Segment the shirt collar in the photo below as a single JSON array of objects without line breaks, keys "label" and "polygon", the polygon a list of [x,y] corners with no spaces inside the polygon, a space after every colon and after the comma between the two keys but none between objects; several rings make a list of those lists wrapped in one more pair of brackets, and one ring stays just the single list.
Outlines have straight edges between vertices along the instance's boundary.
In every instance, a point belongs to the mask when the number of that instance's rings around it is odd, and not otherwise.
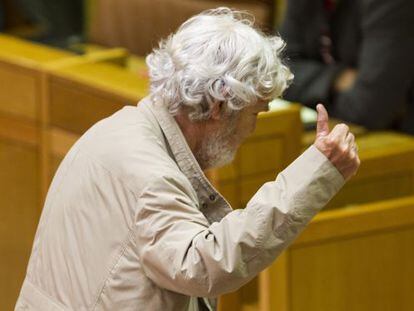
[{"label": "shirt collar", "polygon": [[194,156],[182,132],[177,123],[166,107],[165,104],[158,100],[148,98],[148,106],[158,122],[174,157],[176,162],[180,169],[190,181],[197,194],[199,202],[199,209],[207,219],[211,223],[219,221],[232,210],[229,204],[217,190],[212,185],[206,177]]}]

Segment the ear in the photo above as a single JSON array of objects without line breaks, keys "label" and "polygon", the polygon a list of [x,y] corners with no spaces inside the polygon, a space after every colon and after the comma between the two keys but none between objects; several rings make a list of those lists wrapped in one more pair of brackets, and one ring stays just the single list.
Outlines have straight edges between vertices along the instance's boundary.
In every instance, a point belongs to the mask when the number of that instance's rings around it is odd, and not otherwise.
[{"label": "ear", "polygon": [[211,107],[211,119],[216,121],[221,119],[222,117],[222,113],[224,102],[218,101],[216,102],[214,102]]}]

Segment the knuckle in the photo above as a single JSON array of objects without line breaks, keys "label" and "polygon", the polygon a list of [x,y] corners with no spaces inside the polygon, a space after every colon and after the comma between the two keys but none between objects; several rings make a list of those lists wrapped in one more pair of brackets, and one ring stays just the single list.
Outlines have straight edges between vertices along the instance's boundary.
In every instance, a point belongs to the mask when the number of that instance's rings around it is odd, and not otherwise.
[{"label": "knuckle", "polygon": [[346,123],[343,123],[339,124],[343,130],[348,131],[349,129],[348,125],[344,124]]},{"label": "knuckle", "polygon": [[348,126],[346,124],[342,123],[338,124],[334,127],[338,130],[342,132],[342,131],[346,131],[349,130]]},{"label": "knuckle", "polygon": [[338,124],[334,126],[333,130],[337,131],[341,130],[341,126],[342,125]]},{"label": "knuckle", "polygon": [[346,146],[341,146],[340,145],[339,150],[342,155],[347,156],[349,154],[349,150],[350,150],[348,146],[344,145]]}]

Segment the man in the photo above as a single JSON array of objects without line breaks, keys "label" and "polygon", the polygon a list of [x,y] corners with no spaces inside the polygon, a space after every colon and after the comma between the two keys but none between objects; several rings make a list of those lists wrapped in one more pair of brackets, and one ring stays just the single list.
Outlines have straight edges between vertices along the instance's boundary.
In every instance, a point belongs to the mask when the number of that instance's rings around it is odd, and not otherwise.
[{"label": "man", "polygon": [[151,96],[141,101],[137,107],[126,107],[92,127],[73,147],[60,166],[50,188],[36,236],[26,276],[16,308],[20,310],[201,310],[215,308],[215,297],[237,289],[274,261],[311,219],[355,172],[359,164],[354,138],[345,125],[336,126],[331,133],[327,127],[328,117],[323,106],[319,106],[318,136],[314,145],[274,180],[262,186],[244,210],[232,211],[225,200],[209,183],[201,170],[230,162],[240,143],[254,130],[257,114],[267,109],[267,101],[283,92],[291,76],[289,71],[281,62],[279,56],[283,43],[279,37],[267,38],[251,27],[251,22],[245,14],[223,8],[203,13],[190,19],[147,58],[151,81]]},{"label": "man", "polygon": [[391,128],[414,134],[414,63],[412,59],[414,52],[414,0],[379,0],[365,1],[343,0],[288,0],[287,10],[281,30],[281,35],[287,42],[287,54],[290,59],[290,65],[295,77],[295,81],[285,95],[286,99],[303,103],[314,108],[318,102],[326,102],[328,111],[337,118],[362,125],[371,129],[380,129]]}]

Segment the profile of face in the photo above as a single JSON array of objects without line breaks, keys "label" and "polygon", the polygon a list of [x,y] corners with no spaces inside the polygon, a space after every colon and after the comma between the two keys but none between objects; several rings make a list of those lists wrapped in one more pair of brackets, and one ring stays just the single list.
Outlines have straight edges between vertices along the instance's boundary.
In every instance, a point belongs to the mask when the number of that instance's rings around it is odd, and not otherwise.
[{"label": "profile of face", "polygon": [[201,147],[200,153],[203,161],[204,167],[209,168],[220,167],[228,164],[232,162],[240,146],[254,131],[256,127],[257,117],[260,112],[268,111],[268,101],[258,101],[257,103],[248,106],[230,115],[223,115],[215,129],[206,137]]}]

